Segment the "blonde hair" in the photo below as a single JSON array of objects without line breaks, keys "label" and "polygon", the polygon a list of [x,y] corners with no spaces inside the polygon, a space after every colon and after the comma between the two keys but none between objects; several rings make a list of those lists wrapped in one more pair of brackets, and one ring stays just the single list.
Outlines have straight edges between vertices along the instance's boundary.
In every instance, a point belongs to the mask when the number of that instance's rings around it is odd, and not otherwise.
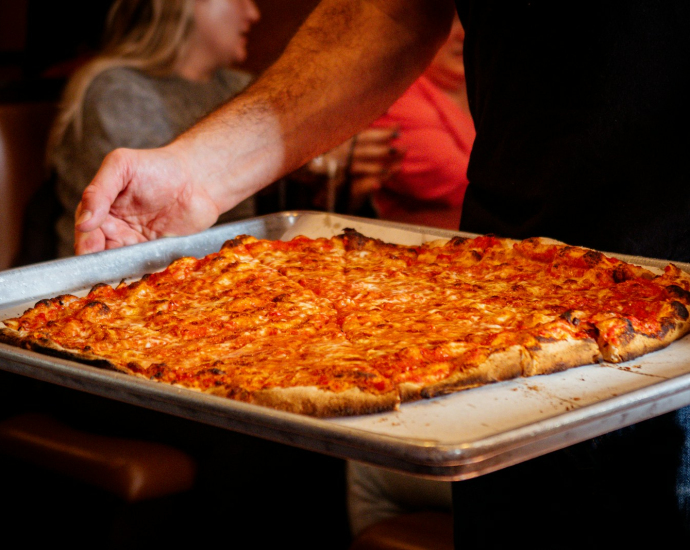
[{"label": "blonde hair", "polygon": [[104,35],[104,46],[101,52],[73,75],[65,88],[60,105],[60,111],[51,131],[48,149],[48,157],[62,139],[69,126],[73,123],[77,138],[81,139],[83,103],[89,86],[98,75],[109,69],[117,67],[130,67],[139,69],[154,75],[166,75],[171,73],[188,43],[188,38],[193,27],[194,0],[116,0],[108,13]]}]

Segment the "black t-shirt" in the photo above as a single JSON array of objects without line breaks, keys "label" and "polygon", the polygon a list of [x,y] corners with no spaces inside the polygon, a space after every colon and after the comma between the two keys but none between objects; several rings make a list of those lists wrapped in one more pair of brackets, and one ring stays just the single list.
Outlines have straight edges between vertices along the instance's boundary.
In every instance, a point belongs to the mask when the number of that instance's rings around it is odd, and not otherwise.
[{"label": "black t-shirt", "polygon": [[519,238],[546,236],[603,250],[685,261],[690,260],[690,3],[686,0],[534,0],[530,1],[458,0],[458,11],[466,31],[465,60],[470,107],[478,131],[468,170],[469,184],[460,226],[462,230]]}]

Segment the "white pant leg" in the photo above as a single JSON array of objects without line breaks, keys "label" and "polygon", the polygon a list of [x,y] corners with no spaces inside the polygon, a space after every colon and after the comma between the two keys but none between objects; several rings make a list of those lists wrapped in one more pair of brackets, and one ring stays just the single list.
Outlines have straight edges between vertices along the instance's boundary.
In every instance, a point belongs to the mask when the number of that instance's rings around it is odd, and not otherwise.
[{"label": "white pant leg", "polygon": [[442,510],[451,511],[452,503],[452,494],[450,482],[422,478],[356,462],[350,460],[347,465],[347,503],[350,525],[353,536],[357,536],[367,526],[393,516],[424,510]]}]

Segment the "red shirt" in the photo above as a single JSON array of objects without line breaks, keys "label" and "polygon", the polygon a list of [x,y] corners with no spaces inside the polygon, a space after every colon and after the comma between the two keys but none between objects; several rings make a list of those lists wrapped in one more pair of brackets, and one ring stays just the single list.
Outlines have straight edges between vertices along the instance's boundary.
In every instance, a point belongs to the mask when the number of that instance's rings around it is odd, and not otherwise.
[{"label": "red shirt", "polygon": [[401,171],[385,183],[382,189],[374,195],[374,205],[380,218],[424,225],[457,229],[464,195],[468,182],[466,174],[475,132],[472,120],[450,97],[423,75],[373,125],[381,127],[399,126],[401,135],[394,144],[406,150]]}]

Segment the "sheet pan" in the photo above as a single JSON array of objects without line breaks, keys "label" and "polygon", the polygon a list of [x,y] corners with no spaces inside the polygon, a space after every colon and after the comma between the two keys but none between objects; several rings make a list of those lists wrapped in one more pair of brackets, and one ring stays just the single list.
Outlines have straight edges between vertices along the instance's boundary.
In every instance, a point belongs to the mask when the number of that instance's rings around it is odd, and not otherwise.
[{"label": "sheet pan", "polygon": [[[563,373],[513,380],[405,405],[398,412],[334,419],[316,419],[202,394],[0,344],[0,369],[205,423],[347,459],[353,459],[436,479],[459,480],[481,475],[690,404],[690,336],[665,349],[621,365],[603,364],[575,368]],[[219,226],[194,236],[166,239],[92,255],[49,262],[0,272],[0,321],[19,314],[40,299],[66,293],[82,293],[98,282],[115,283],[164,268],[171,260],[188,254],[199,257],[218,249],[226,239],[248,233],[260,238],[289,239],[300,233],[310,237],[331,236],[350,226],[367,235],[402,244],[416,244],[461,233],[317,212],[285,212]],[[656,268],[667,262],[618,255],[623,259]],[[690,265],[678,264],[680,268],[690,271]]]}]

